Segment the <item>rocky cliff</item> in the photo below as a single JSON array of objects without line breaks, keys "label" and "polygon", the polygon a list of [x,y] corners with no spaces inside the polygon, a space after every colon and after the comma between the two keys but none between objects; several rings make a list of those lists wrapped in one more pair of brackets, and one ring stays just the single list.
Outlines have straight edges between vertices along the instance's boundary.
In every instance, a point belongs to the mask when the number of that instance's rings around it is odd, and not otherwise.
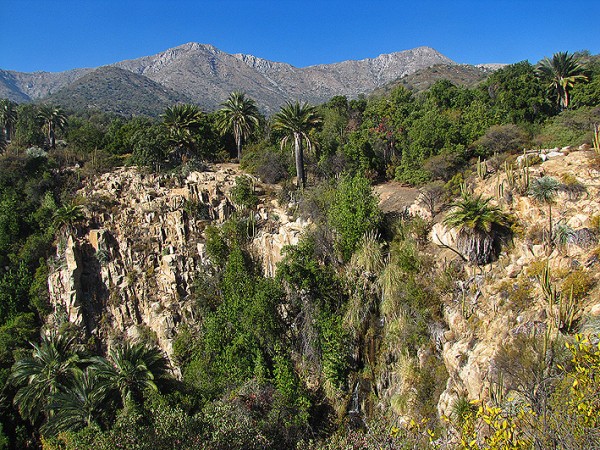
[{"label": "rocky cliff", "polygon": [[[391,345],[405,330],[392,328],[402,322],[381,320],[382,345],[378,353],[373,346],[373,358],[380,358],[370,378],[378,394],[378,406],[388,412],[390,408],[402,417],[407,411],[405,404],[418,394],[411,390],[408,366],[426,368],[436,358],[446,381],[437,404],[438,415],[450,415],[458,398],[481,399],[519,388],[517,377],[500,379],[496,376],[510,354],[515,368],[528,353],[520,348],[522,337],[557,338],[561,333],[600,332],[598,223],[600,219],[600,163],[593,151],[564,149],[535,155],[536,165],[514,167],[532,180],[546,174],[562,182],[553,209],[555,235],[562,234],[552,247],[544,242],[549,219],[546,205],[536,203],[511,170],[490,167],[470,180],[474,194],[482,194],[514,217],[514,237],[493,263],[483,266],[463,265],[463,275],[454,277],[439,298],[442,314],[438,322],[429,324],[430,341],[412,356]],[[193,172],[184,177],[147,174],[131,169],[120,169],[89,182],[78,194],[86,209],[87,222],[75,232],[61,236],[49,280],[51,299],[56,311],[52,320],[73,322],[104,343],[123,337],[150,336],[169,356],[181,323],[195,323],[192,286],[206,263],[204,229],[210,223],[221,223],[237,210],[229,195],[239,173],[234,165],[223,165],[201,172]],[[307,222],[295,221],[264,192],[277,189],[253,180],[261,201],[254,214],[257,226],[251,247],[262,262],[265,275],[273,275],[283,246],[296,243]],[[453,268],[453,261],[461,263],[456,253],[456,232],[443,227],[443,213],[435,217],[426,250],[440,272]],[[396,209],[432,220],[413,192],[394,184],[379,189],[384,210]],[[555,297],[548,301],[548,288]]]},{"label": "rocky cliff", "polygon": [[[210,223],[221,223],[237,210],[228,195],[239,173],[229,167],[216,167],[203,172],[192,172],[186,177],[145,174],[133,169],[120,169],[103,175],[88,183],[77,195],[84,206],[87,220],[74,232],[61,235],[49,280],[50,297],[55,310],[52,320],[60,322],[68,321],[85,329],[87,333],[105,344],[122,337],[150,336],[169,356],[172,352],[172,343],[180,324],[194,321],[191,294],[194,281],[206,262],[204,229]],[[273,203],[259,205],[256,214],[256,232],[251,246],[262,261],[266,275],[272,275],[285,245],[295,244],[306,222],[289,220],[286,212]],[[256,192],[264,193],[264,186],[254,179]]]}]

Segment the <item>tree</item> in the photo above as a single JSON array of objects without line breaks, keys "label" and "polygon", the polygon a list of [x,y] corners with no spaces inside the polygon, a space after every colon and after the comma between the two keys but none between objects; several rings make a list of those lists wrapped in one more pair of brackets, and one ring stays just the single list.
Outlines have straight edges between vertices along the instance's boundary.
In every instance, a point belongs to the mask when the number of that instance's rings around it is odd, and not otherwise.
[{"label": "tree", "polygon": [[349,260],[364,234],[377,229],[381,219],[381,213],[378,207],[378,199],[373,193],[369,181],[360,174],[353,177],[346,176],[340,179],[335,194],[333,202],[329,210],[329,222],[336,232],[336,247],[345,261]]},{"label": "tree", "polygon": [[552,205],[554,202],[555,197],[559,190],[560,184],[556,179],[548,176],[544,176],[532,181],[528,192],[535,200],[541,203],[545,203],[548,207],[549,225],[549,231],[548,242],[551,243],[553,231],[552,222]]},{"label": "tree", "polygon": [[182,159],[186,159],[188,154],[193,150],[196,143],[194,135],[202,125],[203,114],[197,106],[188,104],[180,104],[167,108],[162,116],[164,124],[168,131],[168,138],[169,142],[175,145],[176,149],[181,153]]},{"label": "tree", "polygon": [[458,231],[458,238],[457,242],[459,249],[472,264],[486,264],[493,260],[499,252],[503,237],[510,234],[510,218],[497,207],[489,205],[491,198],[484,199],[481,195],[475,196],[470,193],[464,192],[460,198],[452,204],[452,208],[444,220],[444,224]]},{"label": "tree", "polygon": [[301,105],[297,100],[295,103],[287,102],[275,116],[274,129],[283,131],[285,135],[281,140],[281,146],[284,147],[292,138],[294,142],[294,149],[297,177],[297,184],[298,188],[303,188],[306,183],[306,178],[304,169],[303,150],[303,141],[305,141],[308,149],[312,149],[313,143],[309,134],[311,130],[322,124],[322,118],[317,112],[316,108],[305,103]]},{"label": "tree", "polygon": [[0,102],[0,126],[2,126],[4,130],[4,141],[9,142],[11,141],[14,128],[17,119],[17,115],[16,104],[7,99],[2,99]]},{"label": "tree", "polygon": [[42,336],[40,345],[32,344],[33,350],[32,356],[25,357],[16,361],[12,368],[10,380],[15,386],[20,386],[13,401],[24,418],[34,422],[47,407],[52,396],[63,391],[78,369],[76,365],[79,358],[74,351],[75,338],[54,333]]},{"label": "tree", "polygon": [[106,410],[105,402],[107,395],[106,385],[98,379],[94,371],[89,368],[83,372],[76,372],[70,386],[52,396],[48,409],[54,413],[48,416],[48,420],[41,429],[44,435],[49,434],[53,435],[61,431],[73,431],[96,424],[101,413]]},{"label": "tree", "polygon": [[569,107],[570,100],[569,93],[574,84],[579,81],[587,81],[587,77],[584,73],[584,67],[579,62],[575,55],[564,52],[558,52],[553,55],[552,59],[545,57],[538,65],[536,70],[539,77],[543,80],[547,82],[548,88],[556,93],[558,102],[559,109],[563,110]]},{"label": "tree", "polygon": [[67,118],[63,110],[59,107],[44,104],[40,106],[37,118],[43,122],[43,128],[46,133],[48,143],[51,149],[56,149],[56,140],[55,135],[56,129],[64,130],[67,125]]},{"label": "tree", "polygon": [[108,388],[118,392],[124,406],[129,402],[139,403],[142,399],[143,392],[147,389],[157,391],[159,384],[169,378],[169,369],[168,362],[158,348],[148,346],[143,343],[132,344],[126,341],[124,344],[117,346],[109,351],[107,359],[97,357],[92,359],[93,363],[92,369],[100,380],[105,380]]},{"label": "tree", "polygon": [[73,226],[77,223],[82,221],[85,217],[82,210],[81,206],[71,203],[67,203],[56,210],[53,216],[53,223],[57,229],[63,230],[67,233],[73,232]]},{"label": "tree", "polygon": [[223,135],[229,131],[233,132],[237,149],[237,158],[240,162],[242,154],[242,144],[259,124],[259,112],[255,104],[254,100],[246,97],[244,93],[238,92],[233,92],[226,101],[222,103],[217,122],[217,127]]}]

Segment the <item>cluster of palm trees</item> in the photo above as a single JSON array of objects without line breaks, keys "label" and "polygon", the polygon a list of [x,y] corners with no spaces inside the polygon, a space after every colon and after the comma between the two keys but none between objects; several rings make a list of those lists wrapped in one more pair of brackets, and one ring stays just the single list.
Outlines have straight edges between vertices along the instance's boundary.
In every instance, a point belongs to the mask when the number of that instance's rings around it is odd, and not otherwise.
[{"label": "cluster of palm trees", "polygon": [[[47,139],[48,146],[52,149],[56,149],[56,130],[64,130],[67,124],[67,117],[65,112],[59,107],[47,104],[41,104],[38,109],[37,119],[39,120]],[[2,128],[1,139],[3,143],[10,142],[14,136],[15,126],[18,118],[17,111],[17,104],[7,99],[0,99],[0,125]]]},{"label": "cluster of palm trees", "polygon": [[[274,129],[282,132],[281,147],[293,142],[296,167],[298,188],[304,187],[306,182],[306,175],[304,169],[304,144],[310,150],[314,144],[310,132],[322,123],[322,118],[318,113],[316,107],[298,101],[286,103],[274,117],[273,124]],[[232,92],[226,101],[221,104],[222,108],[218,112],[216,124],[219,131],[223,134],[232,133],[236,144],[238,162],[242,157],[243,144],[261,124],[261,116],[254,100],[248,97],[243,92]],[[164,124],[168,131],[170,142],[183,152],[189,154],[197,143],[194,139],[194,134],[201,127],[203,116],[200,110],[196,105],[180,104],[167,109],[162,116]]]},{"label": "cluster of palm trees", "polygon": [[11,383],[18,388],[13,401],[23,418],[35,424],[44,421],[41,430],[43,435],[53,435],[61,431],[76,430],[93,425],[102,426],[111,411],[123,407],[140,403],[146,390],[157,390],[171,379],[169,366],[167,361],[159,350],[141,343],[133,344],[126,342],[111,349],[106,358],[95,356],[86,358],[77,351],[75,338],[52,333],[42,337],[40,345],[32,344],[33,350],[31,355],[20,359],[13,365],[10,377]]}]

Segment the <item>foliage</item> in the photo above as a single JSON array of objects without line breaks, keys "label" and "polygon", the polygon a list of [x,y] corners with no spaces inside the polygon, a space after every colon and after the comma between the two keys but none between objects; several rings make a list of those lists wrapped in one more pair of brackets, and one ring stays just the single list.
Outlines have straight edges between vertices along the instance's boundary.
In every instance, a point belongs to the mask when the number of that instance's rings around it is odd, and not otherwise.
[{"label": "foliage", "polygon": [[506,235],[510,235],[510,218],[498,207],[489,205],[491,198],[485,199],[481,196],[477,196],[464,192],[459,200],[453,202],[451,210],[444,220],[444,224],[458,231],[459,239],[459,248],[469,261],[478,265],[490,263],[499,253],[501,243]]},{"label": "foliage", "polygon": [[329,210],[329,223],[336,232],[336,248],[344,260],[349,260],[360,240],[366,232],[377,229],[381,220],[381,214],[378,208],[378,202],[372,191],[369,181],[359,174],[354,176],[344,176],[339,180],[332,204]]},{"label": "foliage", "polygon": [[560,110],[568,109],[570,101],[570,92],[575,83],[579,81],[587,81],[587,77],[584,73],[584,67],[580,64],[576,55],[565,52],[558,52],[553,55],[552,59],[545,57],[538,65],[536,69],[538,75],[547,85],[548,90],[556,96]]},{"label": "foliage", "polygon": [[304,163],[303,142],[305,142],[309,151],[313,148],[313,141],[310,132],[322,123],[322,119],[315,107],[307,105],[307,103],[301,104],[298,101],[294,103],[289,102],[284,105],[278,113],[274,116],[273,129],[280,131],[284,134],[280,141],[282,148],[293,139],[297,179],[297,186],[300,188],[306,186],[306,178],[304,170]]},{"label": "foliage", "polygon": [[235,180],[235,184],[231,191],[231,198],[233,203],[238,207],[251,209],[258,204],[258,198],[254,191],[254,187],[253,182],[250,177],[244,176],[238,176]]},{"label": "foliage", "polygon": [[255,103],[252,99],[246,97],[244,93],[240,92],[233,92],[223,104],[217,119],[217,128],[224,134],[228,132],[232,132],[236,143],[237,151],[237,158],[239,162],[242,157],[242,142],[248,139],[254,129],[259,126],[260,116]]}]

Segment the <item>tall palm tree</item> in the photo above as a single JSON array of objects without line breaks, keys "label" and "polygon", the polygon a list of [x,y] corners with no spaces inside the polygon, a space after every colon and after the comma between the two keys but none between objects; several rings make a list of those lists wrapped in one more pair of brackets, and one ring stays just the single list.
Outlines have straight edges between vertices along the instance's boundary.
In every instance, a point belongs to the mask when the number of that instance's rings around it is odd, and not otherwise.
[{"label": "tall palm tree", "polygon": [[444,220],[444,224],[458,231],[458,237],[457,244],[460,250],[470,262],[478,265],[490,263],[498,254],[504,237],[510,234],[510,218],[498,208],[489,204],[491,198],[484,199],[481,195],[475,196],[465,191],[460,198],[452,204],[452,208]]},{"label": "tall palm tree", "polygon": [[560,183],[552,177],[548,176],[543,176],[532,181],[530,185],[528,193],[537,201],[541,203],[545,203],[548,207],[549,228],[548,239],[548,243],[552,242],[553,235],[552,214],[552,205],[560,187]]},{"label": "tall palm tree", "polygon": [[167,128],[169,142],[173,144],[184,160],[189,155],[196,145],[194,134],[199,130],[202,124],[203,114],[199,107],[195,105],[185,104],[178,104],[171,107],[167,108],[162,116],[164,126]]},{"label": "tall palm tree", "polygon": [[577,81],[587,81],[587,77],[584,73],[584,67],[578,61],[575,55],[567,52],[558,52],[553,55],[552,59],[545,57],[537,66],[536,71],[539,77],[548,83],[548,88],[556,93],[558,98],[558,105],[561,110],[568,108],[570,102],[569,91]]},{"label": "tall palm tree", "polygon": [[109,388],[119,393],[123,406],[130,402],[139,403],[145,390],[150,389],[156,391],[161,383],[169,380],[169,364],[159,349],[148,346],[142,343],[131,344],[127,342],[110,350],[108,354],[108,359],[100,358],[94,358],[92,367],[99,379],[105,380]]},{"label": "tall palm tree", "polygon": [[242,144],[259,124],[259,112],[254,100],[246,97],[244,93],[238,92],[233,92],[225,102],[221,104],[222,108],[219,112],[217,126],[222,134],[232,131],[236,142],[237,152],[237,158],[240,162],[242,154]]},{"label": "tall palm tree", "polygon": [[77,372],[70,386],[52,396],[48,409],[53,412],[48,418],[41,430],[44,435],[54,435],[61,431],[73,431],[96,424],[99,417],[106,409],[106,400],[108,392],[105,383],[100,380],[92,369],[88,368],[83,372]]},{"label": "tall palm tree", "polygon": [[2,126],[4,133],[4,139],[7,143],[11,141],[15,123],[17,119],[16,103],[12,102],[7,99],[2,99],[0,102],[0,126]]},{"label": "tall palm tree", "polygon": [[48,406],[51,396],[63,391],[73,377],[78,368],[76,364],[79,359],[74,349],[75,339],[53,333],[47,336],[43,336],[40,345],[32,344],[33,348],[32,356],[25,357],[16,361],[11,370],[10,380],[12,384],[19,387],[13,401],[18,408],[22,416],[33,423]]},{"label": "tall palm tree", "polygon": [[275,116],[273,127],[274,129],[284,131],[285,135],[280,142],[283,148],[292,138],[294,142],[294,148],[297,177],[297,184],[298,188],[304,187],[306,183],[306,178],[304,169],[303,150],[303,141],[305,141],[308,149],[312,149],[313,143],[309,134],[311,130],[322,124],[322,118],[318,113],[316,107],[310,106],[307,103],[301,104],[297,101],[295,103],[287,102]]},{"label": "tall palm tree", "polygon": [[64,130],[68,123],[66,115],[63,110],[59,107],[44,104],[39,107],[38,118],[43,122],[43,128],[47,135],[49,145],[51,149],[56,149],[56,140],[55,133],[57,129]]}]

